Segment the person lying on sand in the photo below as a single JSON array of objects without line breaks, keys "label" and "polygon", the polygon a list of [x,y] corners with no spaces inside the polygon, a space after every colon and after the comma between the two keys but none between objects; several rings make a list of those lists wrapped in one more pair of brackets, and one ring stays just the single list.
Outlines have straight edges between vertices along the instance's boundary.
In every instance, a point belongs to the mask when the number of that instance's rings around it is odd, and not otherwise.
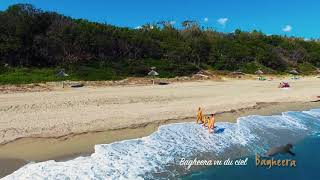
[{"label": "person lying on sand", "polygon": [[211,133],[212,131],[213,128],[214,130],[214,125],[215,121],[214,114],[211,114],[211,116],[208,123],[208,132]]},{"label": "person lying on sand", "polygon": [[203,115],[201,107],[198,108],[197,117],[197,123],[200,123],[198,122],[203,123]]},{"label": "person lying on sand", "polygon": [[290,86],[288,82],[281,82],[278,87],[279,88],[289,88]]}]

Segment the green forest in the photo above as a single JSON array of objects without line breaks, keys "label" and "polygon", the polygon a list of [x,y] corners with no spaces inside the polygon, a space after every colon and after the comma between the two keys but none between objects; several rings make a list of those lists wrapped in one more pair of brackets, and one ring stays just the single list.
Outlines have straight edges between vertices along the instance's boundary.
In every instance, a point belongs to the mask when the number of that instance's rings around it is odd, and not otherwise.
[{"label": "green forest", "polygon": [[61,68],[71,75],[69,79],[80,80],[104,80],[119,79],[131,76],[146,76],[151,67],[155,66],[161,77],[170,77],[190,75],[200,70],[231,71],[240,70],[246,73],[254,73],[258,68],[267,73],[279,74],[288,72],[293,68],[304,74],[313,73],[316,68],[320,66],[320,41],[316,40],[305,41],[303,38],[289,37],[277,35],[266,35],[259,31],[246,32],[238,29],[231,33],[220,33],[211,28],[203,28],[196,21],[186,20],[181,23],[181,28],[176,28],[166,21],[146,24],[137,29],[122,27],[118,27],[108,24],[99,23],[81,19],[75,19],[53,12],[44,11],[29,4],[18,4],[9,7],[6,11],[0,11],[0,84],[15,83],[25,83],[57,80],[55,75]]}]

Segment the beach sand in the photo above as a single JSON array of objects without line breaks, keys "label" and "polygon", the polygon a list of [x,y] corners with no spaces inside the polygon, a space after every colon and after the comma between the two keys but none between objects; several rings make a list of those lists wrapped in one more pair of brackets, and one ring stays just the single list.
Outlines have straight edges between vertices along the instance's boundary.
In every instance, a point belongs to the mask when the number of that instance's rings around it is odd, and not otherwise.
[{"label": "beach sand", "polygon": [[0,161],[1,165],[5,162],[6,168],[12,171],[23,164],[23,160],[34,161],[41,161],[51,159],[62,160],[92,153],[95,144],[109,143],[121,140],[143,137],[155,131],[159,125],[177,122],[193,121],[198,106],[203,106],[205,115],[216,111],[218,121],[224,121],[235,122],[237,117],[255,114],[264,115],[276,114],[290,110],[304,110],[320,107],[320,102],[309,102],[318,100],[320,90],[319,79],[305,78],[301,80],[289,81],[293,88],[287,89],[277,89],[280,80],[267,81],[245,80],[227,80],[223,82],[207,81],[176,83],[164,86],[134,86],[112,87],[88,87],[76,89],[64,89],[48,92],[37,92],[0,94]]}]

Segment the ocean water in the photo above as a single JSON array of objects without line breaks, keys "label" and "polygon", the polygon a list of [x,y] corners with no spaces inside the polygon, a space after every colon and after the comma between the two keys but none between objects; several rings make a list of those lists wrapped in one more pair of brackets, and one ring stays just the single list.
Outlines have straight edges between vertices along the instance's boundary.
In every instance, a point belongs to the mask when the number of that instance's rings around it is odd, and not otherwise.
[{"label": "ocean water", "polygon": [[296,155],[294,158],[289,155],[276,155],[277,159],[292,159],[296,160],[296,168],[288,167],[272,167],[269,169],[265,167],[257,167],[255,164],[255,156],[248,156],[248,166],[221,166],[217,167],[211,166],[207,168],[195,171],[181,177],[179,179],[186,180],[199,179],[203,180],[220,179],[232,180],[237,178],[244,179],[275,180],[284,180],[288,179],[293,180],[313,180],[320,179],[319,169],[320,157],[319,153],[320,151],[320,134],[308,136],[304,139],[296,144],[293,150]]},{"label": "ocean water", "polygon": [[[149,136],[132,140],[128,140],[107,144],[95,145],[95,151],[91,156],[83,157],[79,157],[75,159],[63,162],[48,161],[44,162],[28,164],[9,175],[3,179],[213,179],[213,177],[218,177],[218,179],[232,179],[242,176],[253,180],[257,174],[266,179],[267,175],[274,174],[271,172],[288,173],[283,177],[291,177],[292,174],[299,173],[299,177],[303,177],[307,176],[311,178],[317,172],[314,165],[308,163],[319,158],[319,151],[320,113],[320,109],[312,109],[314,110],[299,112],[285,112],[280,115],[268,116],[250,116],[238,118],[236,123],[220,122],[216,123],[215,134],[208,134],[208,131],[200,125],[193,123],[180,123],[160,126],[158,130]],[[297,167],[294,169],[285,168],[271,169],[260,168],[254,167],[254,154],[263,154],[271,147],[291,143],[295,144],[293,151],[297,154]],[[186,166],[179,165],[182,158],[193,160],[194,158],[201,159],[235,159],[240,157],[249,157],[247,166],[240,167],[192,166],[190,169]],[[305,171],[305,167],[309,168],[311,172]],[[301,174],[303,172],[308,174]]]}]

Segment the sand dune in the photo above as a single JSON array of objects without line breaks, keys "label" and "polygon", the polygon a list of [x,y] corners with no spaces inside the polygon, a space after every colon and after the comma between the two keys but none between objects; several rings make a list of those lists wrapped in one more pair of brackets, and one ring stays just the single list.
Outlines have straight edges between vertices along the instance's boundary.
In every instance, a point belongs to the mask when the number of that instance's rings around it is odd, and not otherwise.
[{"label": "sand dune", "polygon": [[198,106],[204,107],[206,113],[226,111],[236,109],[253,106],[258,102],[282,102],[305,101],[316,100],[320,93],[320,80],[313,78],[305,78],[300,80],[290,81],[292,88],[286,90],[276,88],[281,80],[267,81],[245,80],[229,80],[222,82],[207,81],[176,83],[165,86],[135,86],[113,87],[88,87],[76,89],[64,89],[48,92],[36,92],[5,94],[0,94],[0,143],[4,143],[22,137],[56,137],[66,135],[72,133],[79,133],[89,131],[96,131],[123,128],[160,120],[185,118],[194,116]]}]

